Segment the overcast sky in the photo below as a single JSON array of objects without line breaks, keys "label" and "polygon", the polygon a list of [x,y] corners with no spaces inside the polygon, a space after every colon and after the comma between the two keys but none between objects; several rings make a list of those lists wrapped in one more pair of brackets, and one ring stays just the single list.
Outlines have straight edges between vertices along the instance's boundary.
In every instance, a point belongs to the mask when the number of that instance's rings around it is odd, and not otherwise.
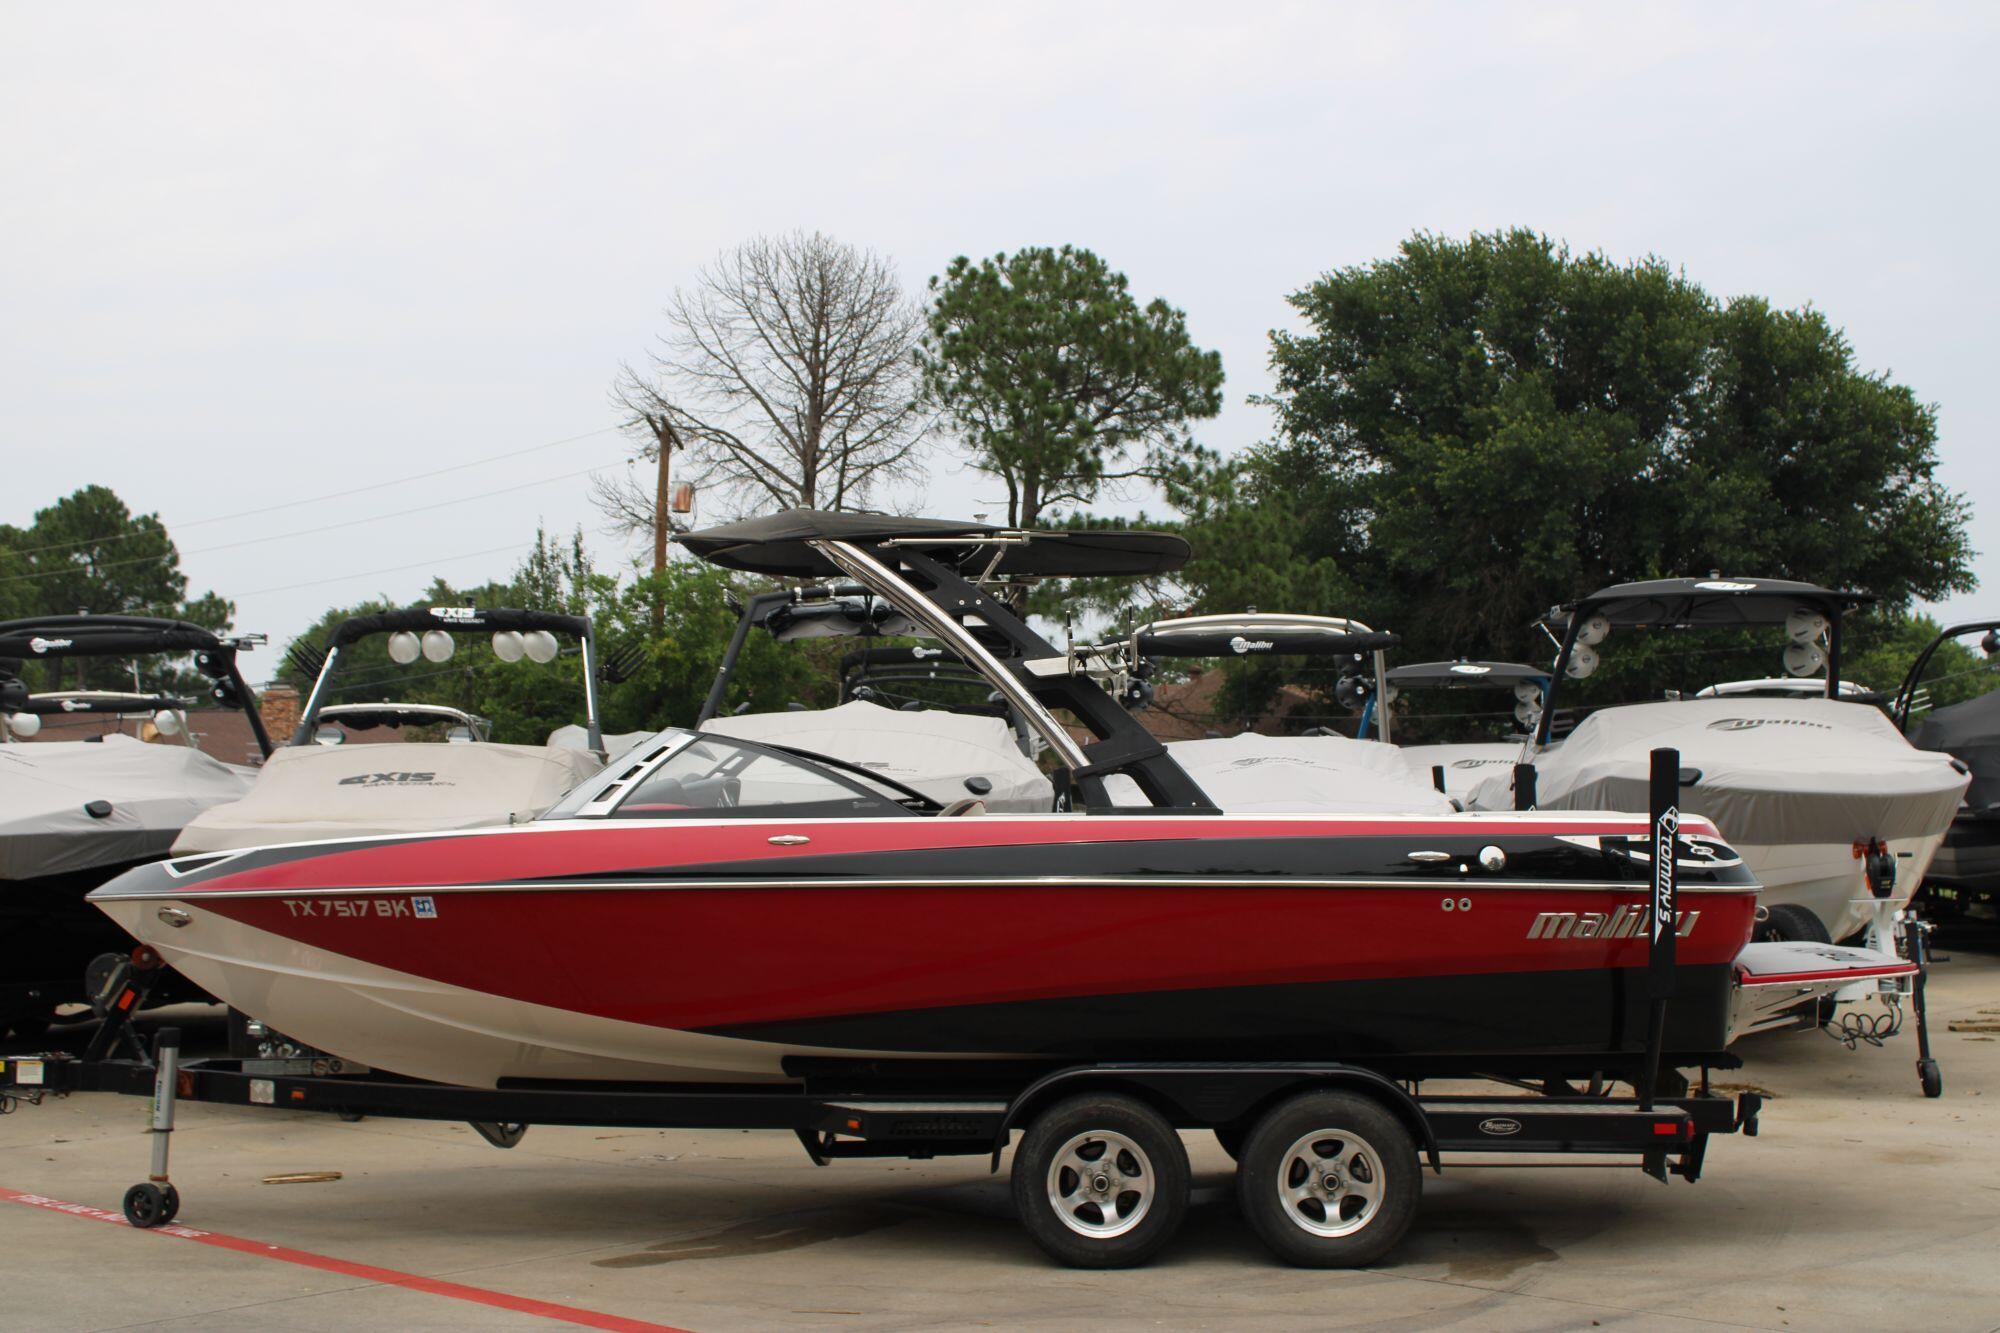
[{"label": "overcast sky", "polygon": [[[239,626],[284,641],[330,605],[378,593],[411,600],[434,571],[462,584],[507,574],[535,528],[598,524],[581,473],[621,459],[604,392],[619,363],[644,352],[666,296],[723,248],[755,233],[814,227],[892,256],[913,290],[954,256],[1072,241],[1187,311],[1194,339],[1223,353],[1229,406],[1203,438],[1233,450],[1265,434],[1266,332],[1289,317],[1284,297],[1323,271],[1388,255],[1407,234],[1526,226],[1621,259],[1658,253],[1711,291],[1817,306],[1850,336],[1862,367],[1891,374],[1940,410],[1944,480],[1973,499],[1984,591],[1949,604],[1949,613],[2000,612],[2000,460],[1992,324],[2000,295],[1995,154],[2000,8],[1989,5],[1463,5],[1202,4],[614,5],[71,6],[0,1],[0,521],[17,522],[84,483],[101,482],[167,521],[193,581],[236,600]],[[948,516],[1005,508],[998,486],[940,466],[926,508]],[[343,498],[333,493],[506,454],[513,457]]]}]

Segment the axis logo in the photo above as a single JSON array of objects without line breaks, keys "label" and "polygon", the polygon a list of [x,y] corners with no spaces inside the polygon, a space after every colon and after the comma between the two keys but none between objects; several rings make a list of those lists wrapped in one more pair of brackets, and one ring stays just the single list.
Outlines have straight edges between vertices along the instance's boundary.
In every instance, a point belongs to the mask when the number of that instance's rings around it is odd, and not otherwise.
[{"label": "axis logo", "polygon": [[478,608],[466,607],[431,607],[428,612],[435,618],[452,624],[477,625],[485,623],[482,615]]},{"label": "axis logo", "polygon": [[401,787],[420,786],[443,786],[456,784],[438,781],[436,772],[399,771],[382,773],[360,774],[340,779],[338,785],[357,785],[371,788],[389,786]]}]

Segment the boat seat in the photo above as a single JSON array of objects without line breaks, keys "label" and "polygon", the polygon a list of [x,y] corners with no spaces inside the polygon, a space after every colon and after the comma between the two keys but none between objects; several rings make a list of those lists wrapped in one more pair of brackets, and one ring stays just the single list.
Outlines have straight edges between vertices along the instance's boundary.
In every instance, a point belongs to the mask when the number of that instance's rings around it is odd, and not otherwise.
[{"label": "boat seat", "polygon": [[939,811],[938,818],[983,815],[987,813],[987,807],[984,801],[976,797],[965,797],[952,802]]}]

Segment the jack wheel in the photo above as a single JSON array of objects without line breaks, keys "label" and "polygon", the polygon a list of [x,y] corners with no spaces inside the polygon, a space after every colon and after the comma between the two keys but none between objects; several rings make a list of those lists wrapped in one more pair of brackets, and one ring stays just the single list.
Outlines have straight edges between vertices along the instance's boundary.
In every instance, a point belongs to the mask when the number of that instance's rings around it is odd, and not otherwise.
[{"label": "jack wheel", "polygon": [[123,1197],[123,1212],[128,1221],[134,1228],[149,1229],[171,1222],[178,1213],[180,1197],[176,1188],[170,1184],[163,1186],[148,1182],[132,1186]]},{"label": "jack wheel", "polygon": [[1926,1098],[1935,1099],[1942,1096],[1943,1085],[1940,1067],[1934,1059],[1924,1059],[1917,1062],[1917,1068],[1923,1094]]}]

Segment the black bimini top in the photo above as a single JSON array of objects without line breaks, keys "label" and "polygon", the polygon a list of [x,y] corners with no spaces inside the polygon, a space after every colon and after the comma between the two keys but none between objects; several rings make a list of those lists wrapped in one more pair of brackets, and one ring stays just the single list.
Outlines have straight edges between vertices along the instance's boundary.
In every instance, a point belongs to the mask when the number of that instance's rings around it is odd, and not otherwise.
[{"label": "black bimini top", "polygon": [[1515,663],[1460,659],[1456,660],[1405,665],[1388,671],[1386,677],[1391,684],[1407,688],[1447,688],[1510,687],[1522,683],[1547,681],[1550,669]]},{"label": "black bimini top", "polygon": [[968,575],[1025,578],[1138,576],[1167,573],[1185,566],[1192,553],[1186,541],[1175,534],[1120,530],[1014,532],[984,523],[794,509],[677,536],[675,540],[698,557],[722,567],[782,577],[821,578],[842,573],[808,544],[813,541],[920,543],[928,555]]},{"label": "black bimini top", "polygon": [[1153,623],[1136,631],[1133,638],[1141,655],[1149,657],[1306,656],[1342,656],[1379,651],[1399,645],[1399,636],[1352,626],[1353,622],[1329,618],[1248,613],[1239,616],[1225,615],[1193,617]]},{"label": "black bimini top", "polygon": [[103,614],[49,616],[0,622],[0,659],[38,660],[57,657],[124,656],[140,654],[197,652],[234,653],[234,647],[222,641],[214,631],[186,622],[164,618]]},{"label": "black bimini top", "polygon": [[1839,590],[1783,579],[1713,577],[1704,579],[1678,578],[1628,583],[1607,587],[1549,618],[1564,621],[1571,609],[1583,616],[1602,615],[1614,626],[1697,627],[1708,628],[1781,624],[1801,606],[1823,611],[1833,618],[1879,599],[1869,594]]}]

